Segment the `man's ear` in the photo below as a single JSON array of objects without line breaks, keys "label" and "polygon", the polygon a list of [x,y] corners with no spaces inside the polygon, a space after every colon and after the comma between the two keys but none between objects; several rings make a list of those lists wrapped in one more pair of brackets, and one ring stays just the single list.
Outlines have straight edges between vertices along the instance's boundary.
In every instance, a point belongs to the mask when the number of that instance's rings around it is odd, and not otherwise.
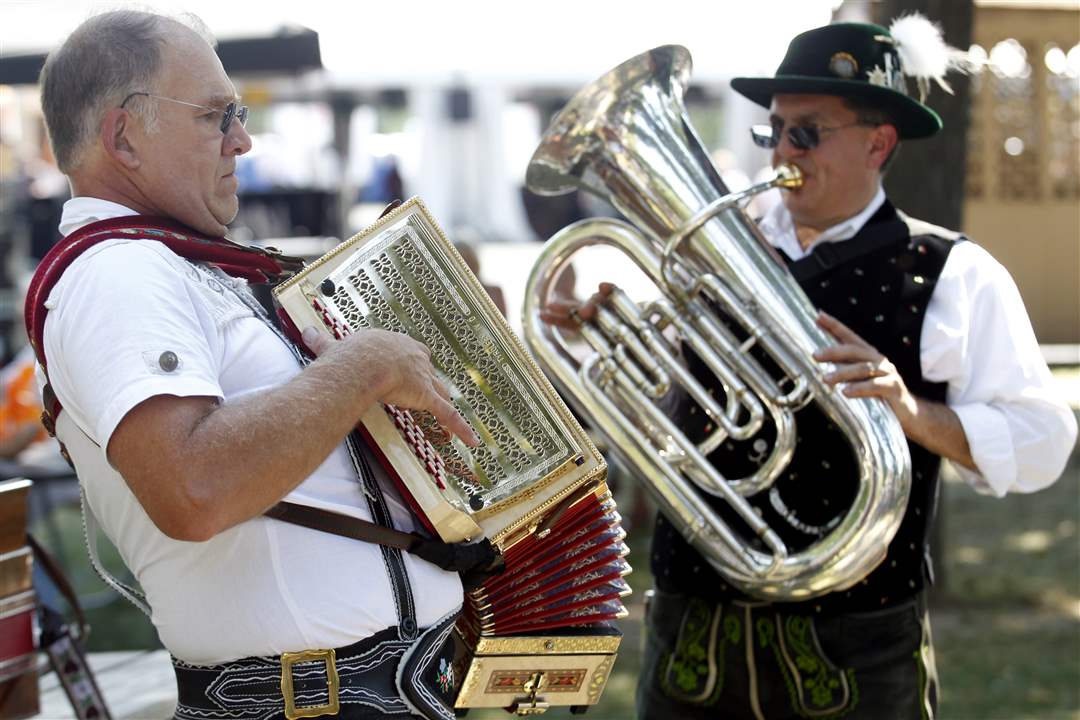
[{"label": "man's ear", "polygon": [[883,124],[874,128],[871,138],[868,159],[869,169],[880,170],[899,141],[898,131],[895,126],[888,124]]},{"label": "man's ear", "polygon": [[141,160],[131,140],[132,131],[136,129],[136,121],[130,112],[121,108],[112,108],[105,114],[100,129],[102,145],[110,158],[128,170],[136,170],[141,164]]}]

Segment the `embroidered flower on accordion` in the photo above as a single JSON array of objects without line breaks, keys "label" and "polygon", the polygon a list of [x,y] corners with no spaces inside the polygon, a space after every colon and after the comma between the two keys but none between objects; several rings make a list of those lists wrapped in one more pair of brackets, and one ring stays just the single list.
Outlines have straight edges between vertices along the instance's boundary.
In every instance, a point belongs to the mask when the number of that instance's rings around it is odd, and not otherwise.
[{"label": "embroidered flower on accordion", "polygon": [[454,676],[452,664],[448,663],[446,658],[440,658],[439,672],[436,678],[436,682],[443,693],[449,694],[454,686],[453,674]]}]

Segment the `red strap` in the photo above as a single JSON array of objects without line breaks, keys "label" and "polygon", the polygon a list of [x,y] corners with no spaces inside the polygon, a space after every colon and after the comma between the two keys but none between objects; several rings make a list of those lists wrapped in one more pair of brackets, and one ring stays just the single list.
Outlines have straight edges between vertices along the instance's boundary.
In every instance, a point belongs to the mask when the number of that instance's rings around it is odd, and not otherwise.
[{"label": "red strap", "polygon": [[[44,327],[47,311],[45,304],[49,294],[64,272],[79,256],[98,243],[113,239],[151,240],[160,242],[177,254],[189,260],[214,264],[230,275],[244,278],[254,283],[274,282],[303,265],[301,260],[259,249],[242,246],[224,238],[211,238],[165,218],[135,215],[109,219],[91,223],[72,233],[52,247],[39,264],[31,281],[24,308],[26,330],[37,359],[47,376],[47,367],[43,344]],[[53,424],[62,407],[53,395],[46,404],[43,420],[50,433],[54,433]]]}]

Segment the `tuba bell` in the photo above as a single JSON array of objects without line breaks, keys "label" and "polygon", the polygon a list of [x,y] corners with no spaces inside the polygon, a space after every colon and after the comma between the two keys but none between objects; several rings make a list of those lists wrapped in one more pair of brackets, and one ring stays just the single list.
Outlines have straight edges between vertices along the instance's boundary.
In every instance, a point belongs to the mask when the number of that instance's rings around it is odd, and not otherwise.
[{"label": "tuba bell", "polygon": [[[782,167],[774,179],[738,193],[729,193],[688,120],[682,98],[690,78],[691,58],[683,46],[662,46],[632,58],[579,91],[554,119],[528,165],[526,183],[534,193],[554,195],[580,188],[604,198],[632,222],[605,218],[583,220],[562,229],[546,243],[528,279],[523,312],[524,335],[535,357],[562,392],[644,484],[666,517],[718,572],[749,595],[776,601],[803,600],[852,586],[881,562],[902,518],[911,484],[909,451],[897,419],[882,400],[848,398],[822,380],[827,370],[811,354],[833,342],[816,324],[817,311],[740,205],[746,198],[772,187],[798,187],[798,168]],[[766,496],[796,455],[798,413],[812,403],[820,421],[834,423],[849,444],[859,481],[825,531],[797,544],[764,519],[754,500]],[[591,353],[579,362],[566,335],[539,317],[552,296],[559,275],[582,247],[604,244],[622,251],[660,290],[660,299],[639,305],[618,288],[579,331]],[[707,457],[727,442],[760,443],[769,438],[755,470],[730,478]],[[661,405],[675,394],[708,416],[709,432],[691,439]],[[709,388],[687,368],[680,350],[689,349],[712,375]],[[825,483],[831,480],[826,472],[801,482]],[[681,345],[670,339],[669,327],[676,329]]]}]

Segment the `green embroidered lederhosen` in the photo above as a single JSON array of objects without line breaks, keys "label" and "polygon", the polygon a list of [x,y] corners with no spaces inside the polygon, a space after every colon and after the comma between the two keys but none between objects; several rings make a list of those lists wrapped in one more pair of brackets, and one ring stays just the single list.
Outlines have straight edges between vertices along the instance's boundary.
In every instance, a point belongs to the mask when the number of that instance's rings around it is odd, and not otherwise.
[{"label": "green embroidered lederhosen", "polygon": [[[925,618],[918,603],[909,603],[877,612],[828,617],[791,613],[773,606],[715,602],[660,593],[649,610],[646,656],[639,691],[639,710],[641,719],[677,717],[681,720],[714,717],[721,709],[725,718],[797,718],[821,720],[868,718],[902,718],[923,719],[932,717],[936,679]],[[864,686],[870,686],[871,703],[860,697]]]}]

